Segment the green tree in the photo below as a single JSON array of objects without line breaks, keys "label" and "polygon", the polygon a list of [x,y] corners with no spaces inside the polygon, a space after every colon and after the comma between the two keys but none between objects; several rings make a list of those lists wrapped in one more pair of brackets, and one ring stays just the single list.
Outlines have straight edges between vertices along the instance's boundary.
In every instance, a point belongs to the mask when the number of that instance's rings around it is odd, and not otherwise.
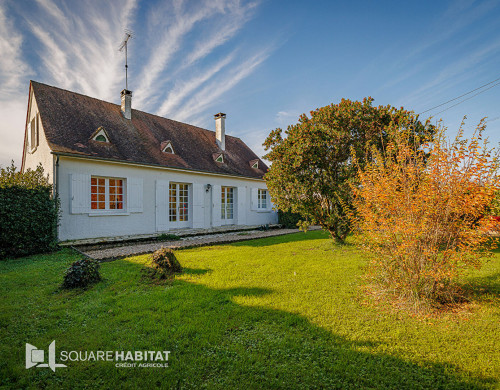
[{"label": "green tree", "polygon": [[273,130],[265,141],[264,146],[268,153],[265,158],[272,162],[271,168],[265,176],[273,201],[279,210],[298,213],[305,218],[298,223],[305,230],[310,224],[317,224],[330,233],[333,239],[342,243],[351,230],[352,192],[350,184],[356,179],[357,167],[352,163],[351,150],[355,152],[358,164],[362,166],[371,147],[382,148],[390,134],[389,128],[409,128],[420,142],[426,142],[435,133],[435,128],[427,121],[423,124],[414,113],[389,106],[372,106],[373,98],[366,98],[361,102],[344,99],[338,104],[332,104],[311,112],[309,118],[306,114],[301,115],[297,124],[288,126],[284,136],[281,128]]}]

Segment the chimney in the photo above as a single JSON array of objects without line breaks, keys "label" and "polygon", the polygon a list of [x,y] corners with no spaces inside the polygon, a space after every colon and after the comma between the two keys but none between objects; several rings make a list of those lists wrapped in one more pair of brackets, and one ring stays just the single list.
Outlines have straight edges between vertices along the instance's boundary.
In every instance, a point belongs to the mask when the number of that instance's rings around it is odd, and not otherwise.
[{"label": "chimney", "polygon": [[132,91],[126,90],[128,89],[123,89],[121,92],[121,109],[122,113],[125,118],[130,120],[131,118],[131,109],[132,95]]},{"label": "chimney", "polygon": [[226,114],[220,112],[220,113],[214,115],[216,127],[216,144],[218,145],[220,149],[224,151],[225,149],[225,122]]}]

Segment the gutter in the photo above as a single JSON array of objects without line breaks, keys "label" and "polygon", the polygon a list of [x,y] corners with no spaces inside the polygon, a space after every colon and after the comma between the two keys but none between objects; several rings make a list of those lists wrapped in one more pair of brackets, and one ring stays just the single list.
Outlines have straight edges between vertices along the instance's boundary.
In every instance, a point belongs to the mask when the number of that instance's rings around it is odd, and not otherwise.
[{"label": "gutter", "polygon": [[[53,161],[53,197],[54,199],[58,199],[59,189],[59,156],[55,155]],[[58,223],[56,228],[57,232],[57,240],[59,236],[59,228],[60,224]]]},{"label": "gutter", "polygon": [[262,178],[258,178],[241,175],[228,174],[222,173],[216,173],[205,171],[187,168],[177,168],[167,167],[157,164],[147,163],[133,162],[129,161],[106,158],[72,154],[73,153],[64,153],[52,151],[50,153],[57,157],[57,164],[58,166],[59,156],[75,158],[80,159],[101,161],[118,164],[138,166],[161,169],[166,170],[172,171],[189,172],[194,172],[200,174],[212,176],[223,176],[228,177],[248,179],[262,182],[266,181]]}]

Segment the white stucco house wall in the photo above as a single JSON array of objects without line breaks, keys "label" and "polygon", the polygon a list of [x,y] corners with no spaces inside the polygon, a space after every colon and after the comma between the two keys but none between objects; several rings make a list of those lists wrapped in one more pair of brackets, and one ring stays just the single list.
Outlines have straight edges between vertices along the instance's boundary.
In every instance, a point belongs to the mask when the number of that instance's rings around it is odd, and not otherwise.
[{"label": "white stucco house wall", "polygon": [[132,93],[126,89],[121,92],[121,106],[58,88],[31,81],[30,86],[22,164],[22,170],[33,169],[41,163],[61,203],[60,241],[136,235],[158,234],[179,229],[206,229],[227,225],[259,225],[277,223],[277,213],[272,210],[272,203],[263,177],[268,168],[240,139],[225,134],[225,114],[215,114],[215,132],[132,109]]}]

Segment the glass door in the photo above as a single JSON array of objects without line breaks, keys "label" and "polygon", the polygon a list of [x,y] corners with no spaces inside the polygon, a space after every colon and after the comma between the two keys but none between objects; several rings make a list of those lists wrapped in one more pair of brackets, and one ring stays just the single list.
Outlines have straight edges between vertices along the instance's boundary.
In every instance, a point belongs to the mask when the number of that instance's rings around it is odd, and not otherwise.
[{"label": "glass door", "polygon": [[221,220],[222,224],[234,224],[234,187],[221,187]]},{"label": "glass door", "polygon": [[178,228],[189,227],[189,184],[175,183],[169,183],[169,225],[173,228]]}]

